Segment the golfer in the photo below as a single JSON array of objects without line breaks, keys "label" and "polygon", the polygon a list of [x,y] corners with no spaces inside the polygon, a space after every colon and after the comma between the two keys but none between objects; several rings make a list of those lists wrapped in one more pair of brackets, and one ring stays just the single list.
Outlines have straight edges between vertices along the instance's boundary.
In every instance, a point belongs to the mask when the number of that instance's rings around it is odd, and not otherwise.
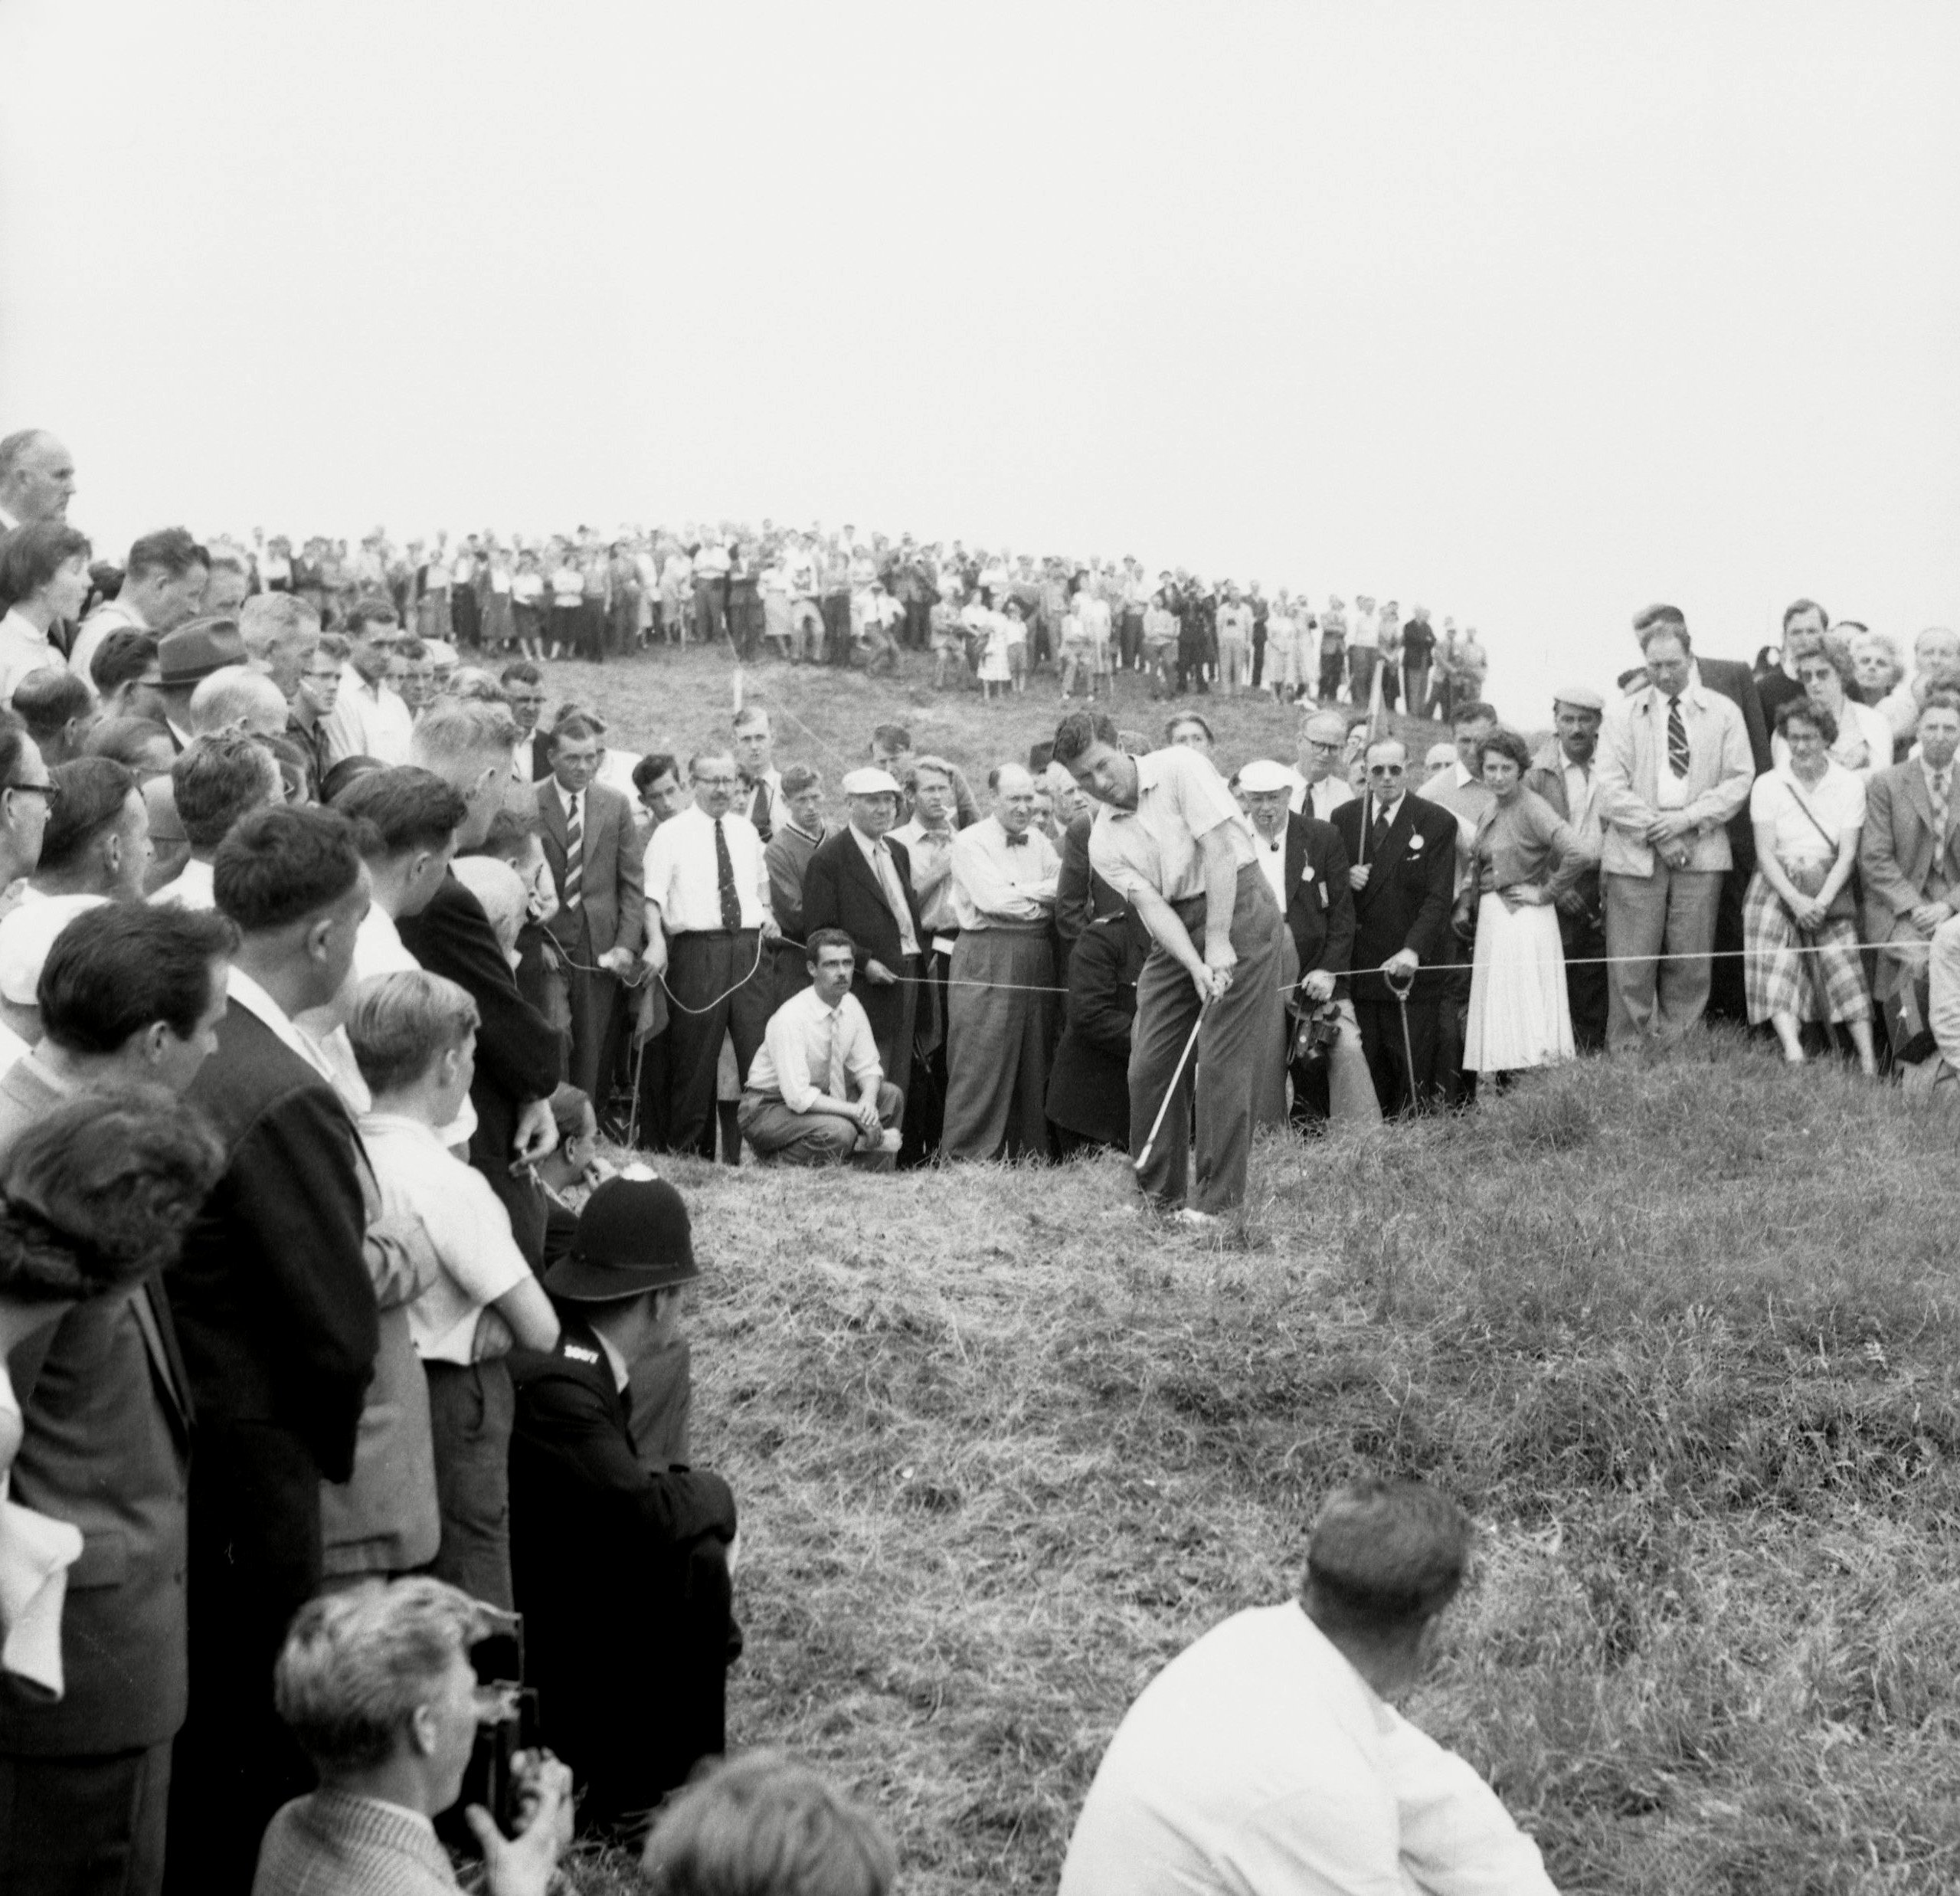
[{"label": "golfer", "polygon": [[[1134,906],[1154,944],[1140,976],[1128,1073],[1132,1155],[1149,1154],[1137,1169],[1146,1200],[1187,1224],[1211,1225],[1242,1203],[1265,1055],[1284,1031],[1280,977],[1283,917],[1257,859],[1252,829],[1209,759],[1189,746],[1173,746],[1136,758],[1121,750],[1111,721],[1078,711],[1057,728],[1052,755],[1100,805],[1090,836],[1091,866]],[[1187,1093],[1179,1067],[1196,1030],[1196,1180],[1186,1204],[1191,1138]]]}]

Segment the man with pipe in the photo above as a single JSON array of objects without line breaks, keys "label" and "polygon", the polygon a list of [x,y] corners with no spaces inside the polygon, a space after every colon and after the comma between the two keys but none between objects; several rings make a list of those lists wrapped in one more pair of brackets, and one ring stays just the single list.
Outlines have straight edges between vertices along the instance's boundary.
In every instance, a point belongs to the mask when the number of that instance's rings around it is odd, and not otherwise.
[{"label": "man with pipe", "polygon": [[[1121,751],[1111,721],[1078,711],[1058,725],[1052,753],[1099,806],[1089,840],[1092,868],[1133,905],[1153,941],[1140,979],[1129,1071],[1131,1148],[1146,1200],[1190,1225],[1212,1225],[1242,1203],[1266,1053],[1283,1030],[1280,976],[1283,917],[1257,859],[1252,828],[1209,759],[1187,746],[1173,746],[1137,758]],[[1194,1044],[1197,1063],[1196,1188],[1189,1190],[1190,1111],[1182,1082]]]}]

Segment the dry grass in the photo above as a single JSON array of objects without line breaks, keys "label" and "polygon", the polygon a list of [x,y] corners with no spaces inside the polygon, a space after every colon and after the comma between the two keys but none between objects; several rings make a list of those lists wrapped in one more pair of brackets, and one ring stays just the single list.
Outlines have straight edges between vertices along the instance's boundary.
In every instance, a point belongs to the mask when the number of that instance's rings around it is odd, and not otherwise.
[{"label": "dry grass", "polygon": [[[1578,1064],[1451,1122],[1260,1148],[1244,1226],[1222,1242],[1169,1234],[1134,1214],[1120,1158],[1045,1170],[972,1167],[885,1180],[675,1164],[710,1269],[695,1312],[698,1453],[731,1478],[744,1513],[739,1605],[749,1644],[731,1685],[734,1740],[787,1746],[877,1807],[899,1839],[909,1892],[1052,1890],[1075,1812],[1115,1722],[1151,1673],[1207,1626],[1296,1584],[1305,1522],[1330,1485],[1363,1469],[1424,1474],[1461,1494],[1484,1524],[1479,1572],[1415,1716],[1484,1769],[1543,1845],[1562,1889],[1664,1896],[1863,1896],[1960,1888],[1960,1583],[1956,1573],[1960,1319],[1951,1269],[1955,1126],[1834,1071],[1790,1071],[1731,1037],[1714,1036],[1654,1066]],[[824,679],[800,702],[813,728],[841,735],[887,712],[862,681]],[[587,1888],[623,1886],[617,1862],[581,1867]]]}]

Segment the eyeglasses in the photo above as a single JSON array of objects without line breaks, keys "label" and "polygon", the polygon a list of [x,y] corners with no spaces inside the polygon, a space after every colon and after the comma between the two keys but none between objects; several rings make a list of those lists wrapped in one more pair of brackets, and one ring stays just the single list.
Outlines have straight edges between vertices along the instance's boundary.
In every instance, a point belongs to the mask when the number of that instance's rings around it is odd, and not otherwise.
[{"label": "eyeglasses", "polygon": [[45,797],[50,807],[59,800],[61,793],[60,786],[51,781],[41,784],[15,782],[0,785],[0,790],[33,793]]},{"label": "eyeglasses", "polygon": [[1392,778],[1402,776],[1405,772],[1404,765],[1369,765],[1366,774],[1371,778]]}]

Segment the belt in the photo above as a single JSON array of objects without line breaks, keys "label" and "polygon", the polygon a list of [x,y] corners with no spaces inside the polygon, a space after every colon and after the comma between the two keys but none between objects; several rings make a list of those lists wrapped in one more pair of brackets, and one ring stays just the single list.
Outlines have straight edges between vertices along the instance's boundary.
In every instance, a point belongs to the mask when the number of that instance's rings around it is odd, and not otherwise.
[{"label": "belt", "polygon": [[754,928],[743,928],[733,930],[725,929],[689,930],[674,932],[674,939],[738,939],[756,935],[758,931]]}]

